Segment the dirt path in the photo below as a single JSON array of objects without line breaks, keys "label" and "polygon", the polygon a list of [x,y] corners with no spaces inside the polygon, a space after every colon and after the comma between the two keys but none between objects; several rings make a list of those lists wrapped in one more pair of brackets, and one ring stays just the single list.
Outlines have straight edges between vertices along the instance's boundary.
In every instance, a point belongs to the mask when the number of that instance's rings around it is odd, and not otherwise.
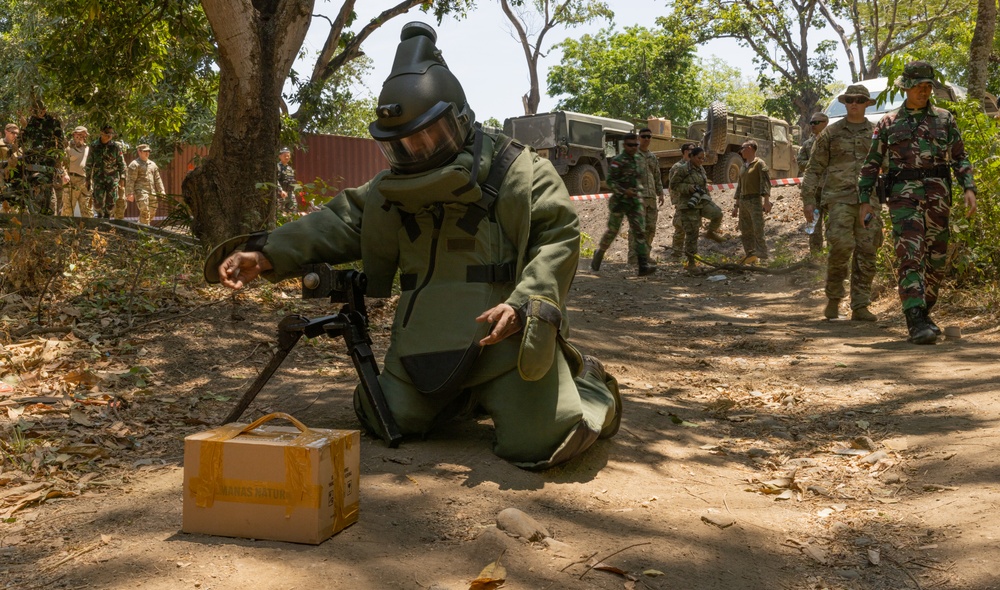
[{"label": "dirt path", "polygon": [[[999,488],[1000,408],[997,398],[1000,331],[972,305],[945,307],[939,317],[943,325],[962,325],[964,337],[921,348],[905,344],[898,304],[884,296],[874,307],[884,319],[874,324],[820,320],[823,298],[820,271],[808,269],[782,276],[724,273],[724,281],[684,274],[675,263],[649,279],[634,279],[617,246],[598,277],[581,264],[572,299],[573,342],[601,358],[622,383],[627,406],[620,434],[567,465],[541,474],[518,470],[491,454],[488,421],[457,423],[426,441],[412,441],[393,451],[373,439],[362,439],[361,521],[318,547],[181,534],[181,438],[218,420],[266,359],[265,346],[285,309],[247,304],[209,306],[133,342],[150,360],[156,381],[152,392],[135,395],[120,417],[136,442],[100,464],[99,475],[70,482],[79,495],[16,511],[0,528],[0,588],[203,589],[381,588],[459,590],[502,553],[508,588],[805,589],[1000,588],[995,563],[1000,556]],[[251,417],[282,409],[317,427],[354,427],[349,398],[355,379],[338,343],[319,341],[294,351],[295,369],[283,369],[251,409]],[[545,525],[555,543],[526,543],[495,530],[496,514],[513,506]],[[768,221],[776,226],[772,239],[794,256],[806,243],[796,232],[791,198]],[[580,205],[585,233],[598,237],[603,203]],[[94,415],[95,440],[115,421]],[[669,243],[669,220],[661,220],[659,243]],[[386,321],[378,319],[377,347],[384,347]],[[1,495],[14,484],[8,473],[0,473]],[[599,560],[625,574],[589,567]],[[158,418],[133,421],[142,409]],[[733,254],[735,240],[720,251]]]}]

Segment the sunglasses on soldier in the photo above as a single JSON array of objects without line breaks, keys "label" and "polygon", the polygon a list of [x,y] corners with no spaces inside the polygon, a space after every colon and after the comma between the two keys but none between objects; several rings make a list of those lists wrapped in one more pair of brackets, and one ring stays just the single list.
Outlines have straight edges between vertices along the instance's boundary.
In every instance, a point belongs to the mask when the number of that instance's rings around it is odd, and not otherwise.
[{"label": "sunglasses on soldier", "polygon": [[858,96],[854,97],[849,96],[845,96],[841,101],[845,104],[862,104],[868,102],[869,99],[862,97]]},{"label": "sunglasses on soldier", "polygon": [[651,139],[652,136],[649,134],[643,134],[639,136],[642,139]]},{"label": "sunglasses on soldier", "polygon": [[626,147],[638,147],[639,144],[636,142],[625,142],[624,145]]},{"label": "sunglasses on soldier", "polygon": [[814,121],[810,121],[810,125],[818,125],[824,122],[825,121],[815,120]]}]

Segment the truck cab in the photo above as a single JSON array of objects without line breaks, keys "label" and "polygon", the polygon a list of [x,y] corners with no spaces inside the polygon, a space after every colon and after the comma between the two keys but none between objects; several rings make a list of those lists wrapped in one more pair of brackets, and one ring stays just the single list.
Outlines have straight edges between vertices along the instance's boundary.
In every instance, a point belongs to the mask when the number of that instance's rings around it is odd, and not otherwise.
[{"label": "truck cab", "polygon": [[566,185],[571,195],[598,194],[608,175],[608,161],[621,150],[621,140],[626,134],[634,132],[635,126],[630,122],[608,118],[565,111],[552,112],[508,118],[504,122],[503,133],[534,149],[542,156],[550,160]]}]

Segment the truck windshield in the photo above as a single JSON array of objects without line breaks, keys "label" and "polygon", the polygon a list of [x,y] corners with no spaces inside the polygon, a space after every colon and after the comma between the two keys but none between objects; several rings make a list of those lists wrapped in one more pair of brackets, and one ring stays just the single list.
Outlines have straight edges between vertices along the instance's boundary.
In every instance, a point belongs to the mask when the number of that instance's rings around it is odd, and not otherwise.
[{"label": "truck windshield", "polygon": [[571,120],[569,123],[569,140],[570,144],[585,146],[599,149],[604,147],[604,131],[601,125],[582,121],[575,121]]},{"label": "truck windshield", "polygon": [[505,133],[525,144],[537,148],[551,148],[557,146],[556,121],[555,114],[544,117],[527,117],[523,119],[508,119],[509,129],[505,128]]}]

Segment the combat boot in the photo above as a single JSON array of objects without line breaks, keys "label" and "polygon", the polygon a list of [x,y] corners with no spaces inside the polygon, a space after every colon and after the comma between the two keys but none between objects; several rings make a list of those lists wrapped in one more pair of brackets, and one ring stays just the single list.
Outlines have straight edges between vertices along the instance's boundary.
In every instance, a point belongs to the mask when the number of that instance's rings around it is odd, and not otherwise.
[{"label": "combat boot", "polygon": [[867,308],[867,307],[862,307],[852,310],[851,321],[861,321],[874,322],[878,320],[878,317]]},{"label": "combat boot", "polygon": [[705,235],[706,238],[718,243],[725,242],[727,240],[726,236],[722,235],[715,231],[709,230]]},{"label": "combat boot", "polygon": [[924,317],[928,325],[935,334],[935,335],[940,336],[942,333],[941,329],[936,324],[929,316],[930,311],[934,306],[936,302],[928,302],[926,305],[925,313]]},{"label": "combat boot", "polygon": [[651,265],[647,257],[638,257],[638,276],[646,276],[655,273],[657,270],[656,266]]},{"label": "combat boot", "polygon": [[926,309],[922,307],[913,307],[904,311],[909,335],[908,341],[915,344],[935,344],[937,336],[927,322],[926,317]]},{"label": "combat boot", "polygon": [[697,260],[692,256],[688,256],[686,261],[683,266],[684,270],[688,271],[692,271],[696,269],[697,265]]},{"label": "combat boot", "polygon": [[594,252],[590,267],[592,271],[596,272],[599,271],[603,258],[605,254],[605,251],[599,249]]},{"label": "combat boot", "polygon": [[838,319],[839,315],[839,307],[841,300],[838,298],[829,298],[825,308],[823,312],[825,318],[832,320]]}]

